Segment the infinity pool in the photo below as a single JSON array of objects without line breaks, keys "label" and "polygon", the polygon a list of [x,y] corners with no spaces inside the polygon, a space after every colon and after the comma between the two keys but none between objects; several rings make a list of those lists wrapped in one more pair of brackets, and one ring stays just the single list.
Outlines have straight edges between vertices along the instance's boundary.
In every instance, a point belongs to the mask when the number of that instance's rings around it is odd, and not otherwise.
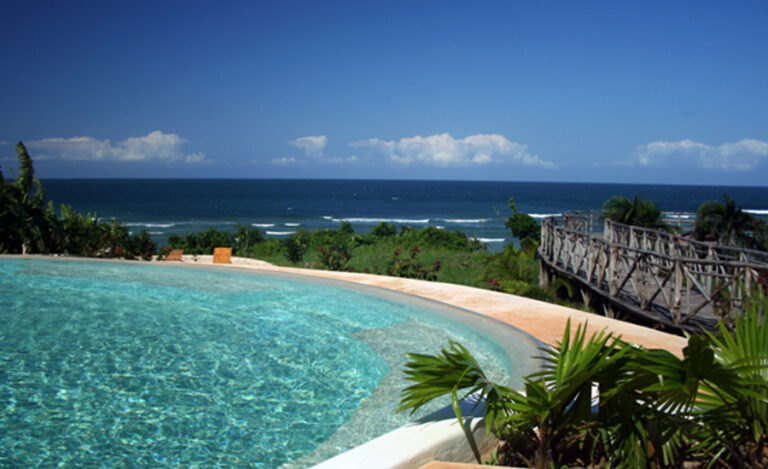
[{"label": "infinity pool", "polygon": [[53,259],[0,258],[0,466],[135,467],[205,467],[311,465],[398,427],[414,417],[394,413],[404,381],[401,374],[406,352],[436,353],[451,337],[467,346],[496,380],[511,381],[532,369],[532,362],[511,363],[509,355],[532,356],[532,341],[522,334],[507,336],[503,344],[464,321],[492,332],[499,324],[485,324],[475,316],[405,296],[393,298],[328,284],[236,270],[134,263]]}]

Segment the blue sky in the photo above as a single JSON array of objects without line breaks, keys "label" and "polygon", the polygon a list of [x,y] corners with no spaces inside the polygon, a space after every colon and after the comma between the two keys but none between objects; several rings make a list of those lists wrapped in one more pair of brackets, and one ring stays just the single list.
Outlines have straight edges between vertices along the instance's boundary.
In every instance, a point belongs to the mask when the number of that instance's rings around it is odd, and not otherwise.
[{"label": "blue sky", "polygon": [[0,162],[7,177],[15,162],[14,143],[26,142],[40,177],[178,177],[442,179],[767,185],[768,160],[768,2],[574,2],[482,1],[280,2],[46,2],[2,0],[0,38]]}]

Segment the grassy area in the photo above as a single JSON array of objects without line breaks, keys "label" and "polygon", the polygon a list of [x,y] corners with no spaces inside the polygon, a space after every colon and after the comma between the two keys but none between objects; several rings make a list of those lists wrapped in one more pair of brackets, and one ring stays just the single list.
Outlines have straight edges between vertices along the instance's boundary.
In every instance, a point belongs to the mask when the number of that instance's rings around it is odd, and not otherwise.
[{"label": "grassy area", "polygon": [[168,240],[170,246],[164,249],[183,249],[186,254],[211,254],[214,246],[232,246],[234,255],[264,260],[276,265],[317,269],[360,272],[445,282],[499,291],[583,309],[582,303],[574,298],[574,290],[566,280],[560,280],[547,290],[539,288],[539,265],[536,242],[529,237],[520,248],[510,245],[502,252],[488,253],[486,246],[458,231],[450,232],[431,227],[416,229],[406,226],[398,228],[391,224],[382,223],[365,235],[356,233],[349,224],[343,224],[336,230],[299,231],[287,239],[264,238],[259,229],[240,225],[234,232],[221,232],[213,229],[184,236],[171,236]]},{"label": "grassy area", "polygon": [[321,269],[351,271],[425,279],[481,287],[488,286],[484,276],[491,254],[487,253],[484,245],[459,232],[448,232],[431,227],[416,229],[405,226],[398,228],[391,224],[382,223],[365,236],[356,232],[346,223],[336,230],[299,231],[287,239],[265,239],[259,230],[248,227],[239,227],[233,234],[212,230],[169,238],[169,248],[181,249],[190,254],[209,254],[215,246],[232,246],[234,255],[259,259],[278,265]]}]

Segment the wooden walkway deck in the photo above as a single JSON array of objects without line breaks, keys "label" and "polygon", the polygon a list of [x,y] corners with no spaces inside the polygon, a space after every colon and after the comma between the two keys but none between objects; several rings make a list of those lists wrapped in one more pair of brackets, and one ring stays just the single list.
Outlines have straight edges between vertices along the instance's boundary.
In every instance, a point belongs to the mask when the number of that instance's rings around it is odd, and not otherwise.
[{"label": "wooden walkway deck", "polygon": [[562,276],[576,282],[580,288],[585,304],[602,307],[607,316],[612,317],[623,311],[651,321],[684,330],[694,330],[713,327],[719,318],[731,319],[743,310],[744,302],[758,288],[765,292],[768,285],[768,253],[702,242],[664,232],[625,225],[608,220],[604,221],[602,232],[596,231],[599,213],[594,212],[574,212],[555,217],[545,218],[542,223],[540,252],[542,286],[546,286],[554,275]]}]

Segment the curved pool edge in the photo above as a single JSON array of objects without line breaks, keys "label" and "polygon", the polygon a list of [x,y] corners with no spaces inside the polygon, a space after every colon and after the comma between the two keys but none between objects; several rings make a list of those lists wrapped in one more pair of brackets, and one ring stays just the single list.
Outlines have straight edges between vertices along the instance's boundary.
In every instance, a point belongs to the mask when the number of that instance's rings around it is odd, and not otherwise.
[{"label": "curved pool edge", "polygon": [[[316,469],[360,468],[375,469],[404,469],[419,468],[434,460],[468,463],[476,462],[471,448],[463,431],[459,425],[451,408],[448,406],[418,421],[401,427],[324,461],[311,467]],[[484,406],[476,401],[476,396],[472,395],[461,401],[460,406],[465,419],[465,424],[471,431],[481,454],[487,454],[497,442],[494,437],[489,438],[485,427]],[[284,468],[293,467],[287,464]]]},{"label": "curved pool edge", "polygon": [[357,284],[377,287],[419,297],[492,318],[521,330],[544,344],[555,345],[561,340],[567,321],[571,320],[573,326],[585,323],[588,333],[598,332],[605,329],[629,342],[648,348],[660,348],[681,356],[686,343],[685,338],[634,324],[571,308],[515,295],[462,285],[354,272],[341,272],[278,266],[262,261],[246,258],[232,257],[232,264],[212,264],[212,256],[190,256],[184,255],[183,264],[246,268],[268,271],[291,273],[303,276],[333,279]]},{"label": "curved pool edge", "polygon": [[[314,277],[367,286],[417,297],[497,320],[523,332],[539,342],[554,345],[560,340],[566,323],[569,319],[575,324],[586,324],[589,332],[607,329],[628,341],[650,348],[662,348],[681,356],[686,339],[680,337],[569,308],[507,294],[466,286],[368,274],[316,270],[276,266],[262,261],[233,257],[232,264],[213,264],[211,256],[184,256],[182,265],[238,270],[249,269],[274,274],[283,273],[307,278]],[[459,462],[472,462],[473,458],[465,437],[451,410],[446,408],[417,422],[401,427],[318,464],[314,467],[325,469],[333,467],[416,468],[436,459]],[[462,411],[466,410],[475,436],[481,447],[490,448],[494,441],[487,441],[482,411],[477,408],[471,413],[472,403],[463,403]],[[14,256],[1,257],[27,257],[36,258],[52,256]],[[105,262],[132,262],[119,260],[101,260]],[[101,259],[73,258],[92,261]]]},{"label": "curved pool edge", "polygon": [[[466,286],[369,274],[316,270],[276,266],[265,262],[242,258],[232,258],[232,264],[225,266],[291,273],[303,276],[326,278],[387,289],[431,300],[494,319],[526,333],[541,343],[554,346],[561,338],[567,322],[584,325],[590,334],[606,329],[628,341],[649,348],[661,348],[680,356],[686,343],[684,338],[636,325],[574,309],[513,295]],[[445,408],[417,422],[406,425],[315,465],[313,469],[351,468],[366,467],[370,469],[403,469],[418,468],[434,460],[472,463],[474,459],[466,438],[451,409]],[[488,439],[481,407],[475,407],[469,402],[462,402],[462,410],[482,453],[493,448],[494,441]],[[185,256],[182,262],[212,266],[212,256]]]}]

